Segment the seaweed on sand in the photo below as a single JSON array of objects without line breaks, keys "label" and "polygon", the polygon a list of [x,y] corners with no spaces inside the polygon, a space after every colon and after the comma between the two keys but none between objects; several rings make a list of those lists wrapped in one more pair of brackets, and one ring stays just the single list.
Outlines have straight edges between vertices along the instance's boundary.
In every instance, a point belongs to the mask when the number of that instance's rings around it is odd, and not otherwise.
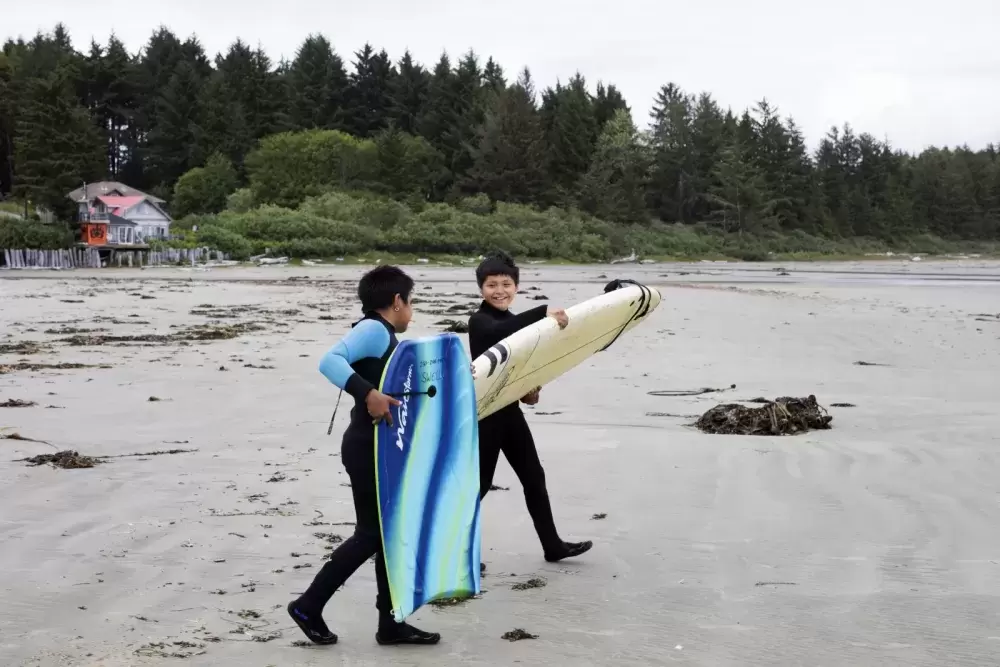
[{"label": "seaweed on sand", "polygon": [[[161,450],[146,452],[139,452],[116,455],[90,456],[80,455],[76,450],[65,450],[50,454],[46,454],[20,459],[28,465],[33,467],[48,464],[58,468],[69,469],[92,468],[113,458],[138,457],[145,457],[197,452],[195,449],[173,449],[171,450]],[[2,437],[39,442],[44,442],[22,437],[17,433]]]},{"label": "seaweed on sand", "polygon": [[98,458],[80,455],[78,452],[71,450],[66,450],[55,453],[39,455],[23,459],[29,466],[38,466],[46,464],[51,464],[56,467],[66,469],[92,468],[96,465],[102,462]]},{"label": "seaweed on sand", "polygon": [[436,322],[436,326],[443,327],[445,332],[462,333],[468,333],[468,323],[451,319],[445,319]]},{"label": "seaweed on sand", "polygon": [[0,364],[0,375],[26,370],[28,371],[51,370],[68,370],[88,368],[99,368],[108,369],[113,367],[108,364],[99,364],[95,365],[91,364],[73,363],[42,364],[26,363],[23,362],[7,365]]},{"label": "seaweed on sand", "polygon": [[428,604],[435,607],[444,608],[458,606],[480,597],[475,595],[469,595],[465,596],[444,597],[431,600]]},{"label": "seaweed on sand", "polygon": [[263,330],[262,326],[253,323],[243,324],[211,326],[207,325],[195,325],[180,331],[169,334],[109,335],[75,335],[59,340],[73,346],[98,346],[116,343],[154,343],[163,344],[184,341],[203,341],[232,339],[244,333]]},{"label": "seaweed on sand", "polygon": [[531,578],[525,582],[517,583],[512,586],[512,590],[521,591],[545,587],[547,582],[543,579],[539,578]]},{"label": "seaweed on sand", "polygon": [[37,405],[37,403],[33,401],[11,398],[13,399],[8,399],[0,403],[0,408],[8,408],[31,407]]},{"label": "seaweed on sand", "polygon": [[814,394],[804,398],[781,397],[760,407],[750,407],[740,404],[724,404],[715,406],[703,414],[695,424],[702,432],[715,434],[762,435],[791,435],[813,430],[830,429],[832,418],[823,407],[819,405]]},{"label": "seaweed on sand", "polygon": [[18,354],[27,355],[40,353],[46,349],[45,346],[34,341],[25,340],[14,343],[0,343],[0,354]]}]

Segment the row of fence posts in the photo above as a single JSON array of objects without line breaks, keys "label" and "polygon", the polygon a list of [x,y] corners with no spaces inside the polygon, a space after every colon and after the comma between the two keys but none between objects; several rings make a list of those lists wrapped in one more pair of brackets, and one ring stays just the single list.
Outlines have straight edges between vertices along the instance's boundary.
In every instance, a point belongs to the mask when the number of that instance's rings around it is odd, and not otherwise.
[{"label": "row of fence posts", "polygon": [[187,264],[192,265],[214,261],[228,261],[228,254],[208,248],[148,250],[110,250],[107,254],[107,262],[102,262],[100,251],[95,247],[52,250],[34,250],[28,249],[14,250],[6,249],[2,251],[2,268],[15,269],[59,269],[117,267],[121,268],[128,267],[158,266]]}]

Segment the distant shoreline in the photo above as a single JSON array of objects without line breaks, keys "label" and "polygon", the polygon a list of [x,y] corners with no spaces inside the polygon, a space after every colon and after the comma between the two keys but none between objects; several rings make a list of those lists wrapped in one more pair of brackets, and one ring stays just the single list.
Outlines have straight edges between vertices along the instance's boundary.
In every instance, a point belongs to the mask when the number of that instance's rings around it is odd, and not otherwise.
[{"label": "distant shoreline", "polygon": [[[592,264],[576,264],[562,262],[522,263],[522,283],[558,282],[597,283],[624,276],[652,283],[718,283],[723,282],[785,284],[800,283],[802,275],[817,278],[828,276],[848,284],[851,278],[902,278],[910,280],[931,280],[974,283],[1000,281],[1000,258],[955,256],[951,257],[935,257],[917,262],[902,257],[750,262],[734,260],[666,261],[652,263]],[[311,283],[354,281],[364,267],[393,263],[418,276],[422,283],[459,283],[470,281],[475,260],[456,263],[397,261],[405,258],[386,258],[383,262],[367,261],[325,262],[311,266],[294,262],[278,265],[256,265],[248,262],[235,265],[164,266],[141,268],[116,268],[58,270],[42,269],[0,269],[0,279],[15,280],[99,280],[200,281],[246,283],[297,282]],[[543,269],[556,273],[552,278],[538,279],[535,274]]]}]

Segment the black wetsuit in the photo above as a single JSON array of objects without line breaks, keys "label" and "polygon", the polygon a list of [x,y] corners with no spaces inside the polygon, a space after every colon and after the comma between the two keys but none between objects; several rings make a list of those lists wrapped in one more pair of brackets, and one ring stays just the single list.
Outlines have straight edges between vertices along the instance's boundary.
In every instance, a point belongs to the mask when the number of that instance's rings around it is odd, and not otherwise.
[{"label": "black wetsuit", "polygon": [[[482,419],[479,424],[480,460],[480,497],[484,498],[491,486],[501,450],[522,485],[528,510],[547,558],[565,557],[567,546],[560,538],[556,529],[546,485],[545,474],[529,427],[519,404],[515,402]],[[477,311],[469,319],[470,354],[474,360],[494,345],[517,331],[543,319],[547,314],[547,306],[543,305],[516,315],[496,309],[484,301]]]}]

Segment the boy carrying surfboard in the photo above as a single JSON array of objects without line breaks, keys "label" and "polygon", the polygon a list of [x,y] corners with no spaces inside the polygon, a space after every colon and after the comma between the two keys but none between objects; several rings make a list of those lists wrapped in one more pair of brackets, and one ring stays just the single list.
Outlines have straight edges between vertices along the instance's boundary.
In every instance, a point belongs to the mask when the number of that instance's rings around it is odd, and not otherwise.
[{"label": "boy carrying surfboard", "polygon": [[319,370],[330,382],[355,397],[355,404],[342,440],[341,458],[350,478],[356,514],[355,532],[334,550],[305,593],[287,605],[288,613],[310,640],[318,644],[335,644],[338,639],[321,618],[324,606],[353,573],[371,557],[376,556],[377,607],[380,616],[375,640],[380,644],[437,644],[440,634],[425,632],[394,619],[382,544],[374,456],[374,422],[385,419],[392,424],[391,407],[399,404],[398,400],[383,394],[377,389],[386,364],[397,344],[396,335],[406,330],[412,318],[411,298],[414,282],[405,272],[395,266],[381,266],[368,272],[359,280],[358,293],[364,315],[346,336],[331,348],[321,360]]},{"label": "boy carrying surfboard", "polygon": [[[545,559],[551,562],[581,555],[592,547],[592,541],[565,542],[558,535],[545,482],[545,476],[530,429],[518,404],[515,402],[480,420],[479,426],[480,466],[480,499],[484,498],[491,486],[501,450],[522,485],[527,506],[542,546]],[[562,329],[568,325],[568,318],[564,310],[549,311],[545,304],[516,315],[509,311],[518,290],[519,270],[512,258],[502,252],[496,252],[486,257],[477,268],[476,277],[484,300],[478,310],[469,319],[469,336],[471,357],[475,359],[508,336],[548,316],[554,318]],[[536,389],[520,400],[527,404],[537,404],[540,389]]]}]

